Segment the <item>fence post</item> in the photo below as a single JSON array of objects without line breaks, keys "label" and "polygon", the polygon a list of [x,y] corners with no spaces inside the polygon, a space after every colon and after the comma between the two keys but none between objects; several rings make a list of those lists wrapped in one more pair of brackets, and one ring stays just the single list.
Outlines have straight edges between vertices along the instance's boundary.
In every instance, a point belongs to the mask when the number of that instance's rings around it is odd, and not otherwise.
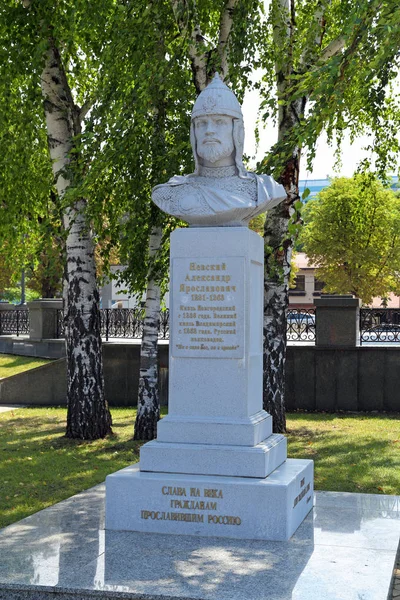
[{"label": "fence post", "polygon": [[109,311],[112,309],[104,309],[106,314],[106,341],[108,341],[109,337]]},{"label": "fence post", "polygon": [[62,309],[63,303],[62,299],[40,299],[29,302],[28,301],[30,329],[30,340],[57,339],[57,310]]},{"label": "fence post", "polygon": [[359,324],[361,300],[352,296],[330,295],[324,295],[319,298],[314,300],[316,311],[316,347],[354,347],[359,345]]},{"label": "fence post", "polygon": [[[6,311],[15,310],[15,305],[12,304],[5,301],[0,301],[0,335],[3,335],[4,328],[4,324],[2,315],[2,311]],[[7,321],[5,318],[5,323],[7,323]]]}]

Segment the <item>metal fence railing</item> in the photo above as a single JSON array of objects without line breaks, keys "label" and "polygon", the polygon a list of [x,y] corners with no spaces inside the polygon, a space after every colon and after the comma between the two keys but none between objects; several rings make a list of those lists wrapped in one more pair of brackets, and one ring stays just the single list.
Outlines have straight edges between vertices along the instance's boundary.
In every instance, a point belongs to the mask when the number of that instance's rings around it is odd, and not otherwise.
[{"label": "metal fence railing", "polygon": [[[107,340],[111,338],[141,339],[143,334],[144,318],[143,309],[112,308],[114,309],[101,309],[101,336]],[[308,309],[289,309],[287,316],[287,340],[299,342],[311,342],[315,341],[315,308]],[[167,340],[170,336],[170,314],[168,309],[160,311],[160,318],[159,339]],[[63,309],[57,309],[57,337],[64,337]]]},{"label": "metal fence railing", "polygon": [[360,308],[360,343],[370,342],[379,343],[400,343],[400,309],[378,308]]},{"label": "metal fence railing", "polygon": [[29,334],[29,309],[24,309],[14,308],[16,309],[4,310],[0,310],[0,335],[17,335],[15,336]]},{"label": "metal fence railing", "polygon": [[[144,318],[144,314],[143,309],[139,308],[130,309],[126,308],[114,308],[110,309],[100,309],[101,327],[101,335],[106,341],[110,338],[141,339],[143,334]],[[160,320],[159,339],[169,339],[169,310],[160,310]],[[57,338],[63,337],[65,333],[64,320],[64,311],[61,309],[57,309]]]},{"label": "metal fence railing", "polygon": [[[360,343],[400,343],[400,309],[374,308],[360,308]],[[115,308],[111,309],[101,309],[101,336],[107,340],[112,338],[141,339],[143,332],[144,316],[143,309],[120,309]],[[316,315],[315,308],[289,308],[287,312],[287,341],[294,342],[315,342],[316,332]],[[29,309],[15,308],[8,310],[0,310],[0,335],[29,335]],[[169,309],[160,311],[160,320],[159,339],[169,339]],[[64,336],[64,314],[62,309],[56,309],[56,335],[59,339]]]},{"label": "metal fence railing", "polygon": [[315,342],[315,325],[316,319],[315,308],[304,309],[302,308],[289,308],[287,312],[287,341],[304,342]]}]

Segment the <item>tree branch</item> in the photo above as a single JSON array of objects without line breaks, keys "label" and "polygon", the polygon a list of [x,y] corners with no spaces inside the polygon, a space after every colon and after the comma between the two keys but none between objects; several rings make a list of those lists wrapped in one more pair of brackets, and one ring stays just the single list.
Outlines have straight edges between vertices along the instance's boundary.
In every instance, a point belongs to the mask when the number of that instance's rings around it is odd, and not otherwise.
[{"label": "tree branch", "polygon": [[218,45],[218,54],[220,61],[221,78],[225,80],[227,76],[229,67],[228,62],[229,38],[233,24],[233,17],[235,8],[238,4],[238,0],[227,0],[224,8],[222,12],[220,25]]},{"label": "tree branch", "polygon": [[[207,69],[208,55],[204,36],[202,34],[199,22],[194,24],[193,29],[190,30],[190,19],[183,16],[185,12],[189,13],[189,8],[185,0],[171,0],[171,5],[176,22],[183,38],[189,39],[188,53],[191,62],[191,66],[193,74],[193,78],[197,93],[199,93],[207,86]],[[193,1],[194,11],[194,17],[196,5]]]},{"label": "tree branch", "polygon": [[94,101],[93,99],[89,99],[79,108],[78,106],[78,110],[80,121],[82,122],[86,116],[93,106],[94,105]]},{"label": "tree branch", "polygon": [[340,36],[329,43],[323,50],[321,55],[318,60],[325,62],[329,59],[338,54],[344,49],[345,45],[345,36]]}]

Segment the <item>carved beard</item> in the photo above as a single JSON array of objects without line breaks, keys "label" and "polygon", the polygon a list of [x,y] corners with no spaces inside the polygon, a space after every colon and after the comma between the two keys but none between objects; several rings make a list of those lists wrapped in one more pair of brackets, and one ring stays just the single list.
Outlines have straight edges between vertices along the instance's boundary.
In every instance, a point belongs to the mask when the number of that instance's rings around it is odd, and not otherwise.
[{"label": "carved beard", "polygon": [[214,163],[219,160],[226,157],[230,156],[234,150],[234,145],[232,139],[210,144],[205,144],[197,145],[197,154],[204,160]]}]

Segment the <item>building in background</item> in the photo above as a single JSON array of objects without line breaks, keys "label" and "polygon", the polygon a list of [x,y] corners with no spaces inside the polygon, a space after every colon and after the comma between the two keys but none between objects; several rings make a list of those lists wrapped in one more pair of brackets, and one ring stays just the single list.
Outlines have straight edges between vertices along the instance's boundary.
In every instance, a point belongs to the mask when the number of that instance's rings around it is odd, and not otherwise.
[{"label": "building in background", "polygon": [[[115,279],[104,282],[100,288],[101,308],[138,308],[144,305],[146,297],[145,293],[141,296],[131,296],[124,284],[119,282]],[[112,274],[116,275],[119,271],[123,271],[126,267],[123,265],[113,265],[110,269]],[[168,309],[169,306],[169,294],[167,293],[164,298],[163,302]]]},{"label": "building in background", "polygon": [[[327,177],[326,179],[300,180],[299,183],[299,192],[301,197],[305,190],[305,189],[309,189],[310,193],[306,200],[306,203],[313,198],[322,190],[326,187],[330,185],[330,181]],[[392,176],[392,180],[391,189],[398,192],[399,188],[398,176]]]},{"label": "building in background", "polygon": [[[300,252],[295,254],[294,262],[297,272],[295,279],[295,287],[289,289],[289,308],[295,308],[308,309],[314,306],[314,299],[320,297],[323,292],[324,286],[324,282],[317,279],[315,273],[316,269],[310,262],[305,253]],[[400,308],[400,297],[392,295],[390,295],[386,307],[389,308]],[[373,299],[371,307],[375,308],[379,308],[383,307],[382,298],[377,297]]]}]

